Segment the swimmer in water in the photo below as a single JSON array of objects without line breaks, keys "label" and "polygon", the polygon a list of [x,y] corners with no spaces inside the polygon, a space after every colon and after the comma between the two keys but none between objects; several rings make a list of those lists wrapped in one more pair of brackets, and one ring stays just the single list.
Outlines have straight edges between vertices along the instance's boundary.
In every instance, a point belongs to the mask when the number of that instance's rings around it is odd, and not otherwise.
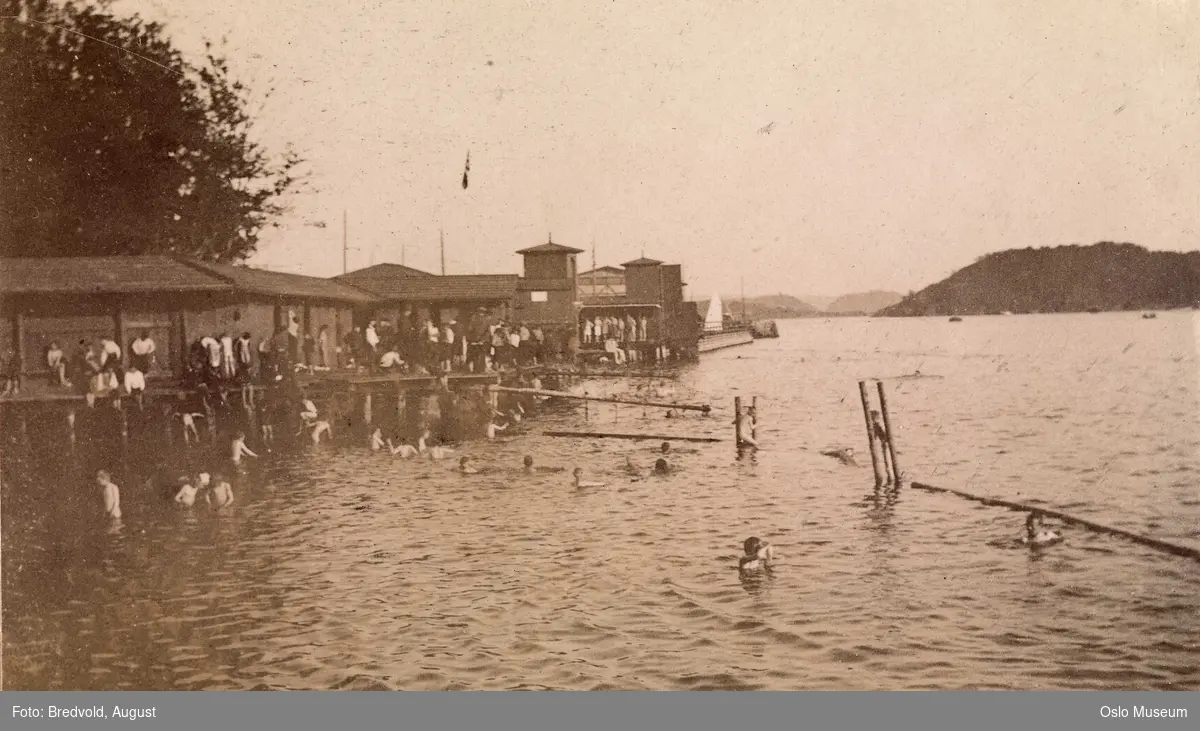
[{"label": "swimmer in water", "polygon": [[370,441],[370,447],[372,451],[379,451],[385,447],[386,443],[382,435],[382,428],[375,428],[371,434]]},{"label": "swimmer in water", "polygon": [[210,491],[206,491],[205,496],[206,504],[215,509],[223,508],[233,503],[233,494],[231,486],[223,473],[216,473],[213,478],[215,485]]},{"label": "swimmer in water", "polygon": [[744,554],[739,560],[739,572],[751,572],[764,569],[769,571],[772,567],[774,558],[773,549],[770,544],[756,537],[750,537],[743,542]]},{"label": "swimmer in water", "polygon": [[183,428],[183,433],[185,441],[185,445],[191,445],[193,438],[198,444],[200,441],[200,436],[194,420],[200,418],[205,418],[204,414],[196,412],[181,412],[174,415],[182,420]]},{"label": "swimmer in water", "polygon": [[112,482],[110,473],[104,470],[99,470],[96,474],[96,484],[101,488],[101,492],[104,504],[105,515],[115,521],[119,521],[121,517],[119,487]]},{"label": "swimmer in water", "polygon": [[586,488],[605,487],[606,483],[592,482],[587,482],[582,479],[584,473],[582,468],[576,467],[573,472],[573,483],[576,488]]},{"label": "swimmer in water", "polygon": [[425,428],[419,438],[417,448],[418,453],[427,455],[432,459],[443,459],[455,450],[438,445],[429,445],[432,438],[431,431]]},{"label": "swimmer in water", "polygon": [[1028,515],[1025,525],[1025,534],[1020,541],[1032,547],[1047,546],[1058,542],[1063,539],[1057,532],[1044,528],[1042,513],[1035,511]]},{"label": "swimmer in water", "polygon": [[495,440],[497,431],[507,430],[508,424],[500,425],[496,424],[493,420],[489,422],[486,428],[486,435],[489,440]]},{"label": "swimmer in water", "polygon": [[664,458],[658,458],[655,463],[653,473],[656,475],[662,476],[670,474],[672,468],[668,461]]},{"label": "swimmer in water", "polygon": [[471,458],[468,456],[461,456],[459,463],[459,472],[463,474],[478,474],[479,470],[473,467]]},{"label": "swimmer in water", "polygon": [[419,450],[411,445],[402,442],[395,446],[390,438],[387,443],[389,450],[393,456],[398,456],[403,459],[409,459],[418,456]]},{"label": "swimmer in water", "polygon": [[669,454],[671,450],[671,446],[669,442],[664,441],[661,445],[660,450],[661,454],[665,455]]},{"label": "swimmer in water", "polygon": [[190,508],[194,505],[198,490],[187,477],[180,477],[178,482],[179,488],[174,498],[175,503],[184,507]]},{"label": "swimmer in water", "polygon": [[247,448],[245,441],[246,435],[243,431],[238,431],[231,445],[231,460],[234,465],[240,465],[244,456],[256,457],[259,456]]}]

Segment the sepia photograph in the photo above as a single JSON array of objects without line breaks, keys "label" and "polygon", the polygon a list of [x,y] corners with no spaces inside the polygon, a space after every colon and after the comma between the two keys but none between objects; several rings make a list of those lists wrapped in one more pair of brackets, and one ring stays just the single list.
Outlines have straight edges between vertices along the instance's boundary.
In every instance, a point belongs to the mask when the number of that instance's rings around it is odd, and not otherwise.
[{"label": "sepia photograph", "polygon": [[[957,2],[730,0],[0,0],[0,687],[8,691],[664,691],[1198,691],[1200,683],[1200,1],[1190,0],[964,0]],[[1158,718],[1187,718],[1181,703],[1163,703]]]}]

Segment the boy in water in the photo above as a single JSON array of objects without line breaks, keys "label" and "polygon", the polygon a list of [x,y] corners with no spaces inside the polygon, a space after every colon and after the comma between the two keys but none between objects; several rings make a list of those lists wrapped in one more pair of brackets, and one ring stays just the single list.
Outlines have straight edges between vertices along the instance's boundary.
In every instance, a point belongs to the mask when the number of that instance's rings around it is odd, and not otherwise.
[{"label": "boy in water", "polygon": [[249,449],[245,443],[246,436],[244,431],[238,431],[234,439],[231,444],[231,460],[234,465],[240,465],[244,456],[257,457],[258,455]]},{"label": "boy in water", "polygon": [[463,474],[478,474],[479,470],[473,466],[471,458],[467,456],[460,457],[459,470]]},{"label": "boy in water", "polygon": [[193,507],[199,489],[186,477],[181,476],[178,482],[179,488],[173,500],[182,507]]},{"label": "boy in water", "polygon": [[745,572],[763,569],[771,570],[774,556],[771,544],[756,537],[750,537],[743,542],[744,554],[739,560],[739,571]]},{"label": "boy in water", "polygon": [[213,478],[215,485],[212,490],[206,492],[205,497],[206,504],[217,509],[225,507],[233,503],[233,495],[232,488],[226,477],[223,473],[216,473]]},{"label": "boy in water", "polygon": [[182,420],[183,428],[183,433],[185,441],[185,445],[190,445],[193,439],[200,444],[200,437],[195,422],[195,418],[205,418],[204,414],[196,412],[181,412],[174,415]]},{"label": "boy in water", "polygon": [[96,475],[96,484],[100,487],[104,504],[105,515],[110,518],[115,519],[121,519],[120,501],[119,488],[112,482],[110,474],[104,470],[99,470]]}]

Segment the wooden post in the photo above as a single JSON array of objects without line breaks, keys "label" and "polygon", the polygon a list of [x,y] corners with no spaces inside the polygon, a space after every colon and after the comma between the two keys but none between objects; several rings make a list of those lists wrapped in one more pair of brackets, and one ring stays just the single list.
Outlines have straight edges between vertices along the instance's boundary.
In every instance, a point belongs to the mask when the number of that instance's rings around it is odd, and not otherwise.
[{"label": "wooden post", "polygon": [[128,410],[125,408],[120,408],[118,409],[120,416],[120,426],[122,445],[124,446],[128,446],[129,427],[128,426]]},{"label": "wooden post", "polygon": [[[14,317],[13,323],[14,352],[16,357],[18,374],[23,373],[25,361],[24,344],[24,314],[21,310],[17,310]],[[18,386],[23,385],[18,381]]]},{"label": "wooden post", "polygon": [[870,456],[877,486],[881,486],[887,482],[886,466],[880,464],[880,454],[870,413],[870,399],[866,381],[859,381],[859,387],[868,439]]},{"label": "wooden post", "polygon": [[883,382],[879,382],[877,385],[881,410],[884,423],[887,446],[891,459],[891,465],[897,487],[901,481],[901,471],[896,458],[896,452],[894,442],[894,436],[889,414],[885,392],[885,387]]},{"label": "wooden post", "polygon": [[372,395],[368,390],[364,395],[363,415],[364,423],[369,427],[372,423]]},{"label": "wooden post", "polygon": [[588,395],[588,391],[584,391],[585,401],[584,399],[585,409],[585,423],[589,418],[589,401],[585,399]]},{"label": "wooden post", "polygon": [[757,396],[752,396],[751,408],[753,412],[753,417],[751,421],[751,437],[757,445],[758,436],[757,438],[757,418],[758,414],[757,409]]},{"label": "wooden post", "polygon": [[734,420],[735,432],[735,443],[739,448],[743,445],[741,396],[735,396],[734,401],[734,406],[735,416]]}]

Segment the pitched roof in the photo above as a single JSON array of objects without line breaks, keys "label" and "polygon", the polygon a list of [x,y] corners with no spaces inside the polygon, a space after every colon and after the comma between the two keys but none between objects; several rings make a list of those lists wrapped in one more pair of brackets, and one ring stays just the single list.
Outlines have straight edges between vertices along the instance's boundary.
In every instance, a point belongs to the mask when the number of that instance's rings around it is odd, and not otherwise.
[{"label": "pitched roof", "polygon": [[627,267],[660,265],[664,262],[644,257],[622,264],[622,266]]},{"label": "pitched roof", "polygon": [[229,282],[236,290],[262,295],[282,297],[297,297],[367,304],[375,299],[371,295],[360,289],[328,279],[265,270],[246,267],[184,259],[178,260],[198,270],[210,273]]},{"label": "pitched roof", "polygon": [[551,242],[546,243],[517,251],[516,253],[521,255],[530,254],[545,254],[562,253],[573,254],[582,253],[583,250],[558,244]]},{"label": "pitched roof", "polygon": [[75,257],[65,258],[0,258],[0,293],[10,294],[57,293],[84,294],[111,294],[171,291],[176,292],[232,292],[233,286],[227,281],[196,269],[170,256],[162,255]]},{"label": "pitched roof", "polygon": [[507,300],[513,297],[518,279],[517,275],[451,275],[407,276],[397,272],[395,276],[379,275],[352,281],[356,287],[382,300],[394,300],[424,302]]},{"label": "pitched roof", "polygon": [[400,264],[388,263],[382,263],[333,277],[333,279],[358,287],[360,283],[382,278],[386,279],[399,278],[426,277],[436,277],[437,275]]},{"label": "pitched roof", "polygon": [[603,266],[584,272],[580,272],[578,276],[582,277],[591,274],[608,273],[620,275],[624,275],[624,270],[618,267],[610,266]]}]

